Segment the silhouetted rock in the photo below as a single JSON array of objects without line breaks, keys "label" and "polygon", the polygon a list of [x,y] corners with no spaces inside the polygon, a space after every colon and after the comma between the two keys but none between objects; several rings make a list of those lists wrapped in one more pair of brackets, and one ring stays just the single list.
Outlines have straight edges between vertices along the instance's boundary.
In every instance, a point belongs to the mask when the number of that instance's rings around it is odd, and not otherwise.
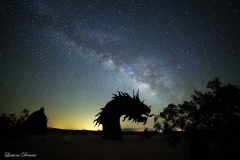
[{"label": "silhouetted rock", "polygon": [[47,122],[48,120],[44,112],[44,107],[41,107],[40,110],[33,112],[24,122],[22,126],[23,129],[25,133],[33,135],[39,135],[46,134],[47,128]]}]

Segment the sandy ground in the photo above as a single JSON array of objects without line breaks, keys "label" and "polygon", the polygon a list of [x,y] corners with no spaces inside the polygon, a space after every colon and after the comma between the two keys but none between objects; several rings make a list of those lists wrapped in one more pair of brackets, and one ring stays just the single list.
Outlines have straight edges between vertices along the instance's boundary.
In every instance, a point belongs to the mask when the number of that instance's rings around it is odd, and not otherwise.
[{"label": "sandy ground", "polygon": [[43,136],[38,135],[34,136],[30,136],[19,140],[14,140],[3,143],[3,149],[0,159],[8,154],[9,156],[20,155],[24,153],[29,152],[26,155],[30,156],[35,154],[37,156],[33,159],[59,159],[70,160],[79,159],[83,160],[86,159],[88,160],[95,159],[99,160],[104,159],[104,160],[108,159],[119,160],[117,159],[126,160],[153,159],[168,160],[185,160],[189,159],[188,156],[187,146],[186,143],[182,142],[178,145],[176,149],[170,147],[167,140],[164,139],[164,136],[160,135],[154,136],[147,139],[142,137],[138,135],[123,135],[123,140],[119,141],[102,140],[100,135],[94,135],[90,134],[84,135],[75,135],[55,133],[48,133],[47,135]]}]

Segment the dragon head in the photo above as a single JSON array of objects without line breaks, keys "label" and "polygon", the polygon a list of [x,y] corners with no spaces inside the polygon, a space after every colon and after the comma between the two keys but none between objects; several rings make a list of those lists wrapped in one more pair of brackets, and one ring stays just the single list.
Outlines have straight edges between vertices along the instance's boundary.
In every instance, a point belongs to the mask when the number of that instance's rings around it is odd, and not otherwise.
[{"label": "dragon head", "polygon": [[[128,107],[127,107],[123,121],[127,118],[129,119],[127,120],[132,120],[133,122],[146,124],[147,120],[147,118],[153,116],[151,115],[150,114],[151,110],[151,106],[148,106],[144,104],[144,100],[142,101],[140,101],[139,96],[139,89],[136,95],[135,95],[133,90],[133,96],[131,101]],[[124,94],[123,92],[122,94]]]},{"label": "dragon head", "polygon": [[[127,104],[124,108],[120,114],[120,115],[124,115],[124,118],[123,120],[124,122],[127,117],[129,121],[130,120],[131,120],[136,123],[141,123],[146,124],[147,120],[147,118],[152,116],[153,115],[149,115],[151,111],[151,106],[148,107],[148,106],[144,104],[144,101],[140,101],[139,96],[139,89],[136,95],[135,95],[133,90],[133,97],[129,96],[129,94],[118,91],[118,95],[114,94],[113,99],[114,100],[126,101],[127,103]],[[106,115],[110,113],[105,108],[101,108],[102,111],[95,116],[98,116],[98,118],[93,121],[96,122],[95,127],[98,123],[98,125],[103,124],[106,119]]]}]

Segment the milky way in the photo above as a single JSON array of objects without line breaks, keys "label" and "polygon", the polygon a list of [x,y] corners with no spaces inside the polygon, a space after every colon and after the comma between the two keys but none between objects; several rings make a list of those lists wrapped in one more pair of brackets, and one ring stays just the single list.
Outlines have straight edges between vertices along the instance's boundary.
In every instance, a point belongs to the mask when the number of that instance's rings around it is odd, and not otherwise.
[{"label": "milky way", "polygon": [[[165,1],[161,0],[151,1],[120,0],[116,1],[59,1],[37,0],[9,1],[5,0],[1,3],[1,20],[0,81],[1,91],[0,95],[1,113],[18,113],[25,108],[32,112],[44,105],[50,118],[49,127],[94,129],[92,122],[94,116],[111,98],[112,94],[118,91],[130,93],[139,89],[140,93],[140,99],[145,100],[147,105],[152,105],[152,113],[157,113],[171,103],[180,103],[185,100],[189,100],[194,89],[205,91],[207,82],[217,77],[224,83],[240,84],[240,46],[240,18],[239,2],[231,1],[226,2],[212,1]],[[139,126],[125,122],[123,127],[139,127]],[[152,123],[148,122],[147,126],[152,127]]]}]

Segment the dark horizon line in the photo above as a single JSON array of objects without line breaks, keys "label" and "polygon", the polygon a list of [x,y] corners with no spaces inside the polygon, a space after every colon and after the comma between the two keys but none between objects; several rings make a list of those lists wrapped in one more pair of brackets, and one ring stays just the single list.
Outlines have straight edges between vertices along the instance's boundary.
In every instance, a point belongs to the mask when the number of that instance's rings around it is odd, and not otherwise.
[{"label": "dark horizon line", "polygon": [[[59,130],[63,130],[76,131],[103,131],[101,130],[95,130],[81,129],[67,129],[57,128],[51,127],[47,127],[47,129]],[[131,131],[138,132],[144,131],[144,128],[147,128],[151,130],[154,128],[143,127],[141,128],[122,128],[121,130],[125,132],[127,131]],[[142,131],[139,131],[140,130]]]}]

